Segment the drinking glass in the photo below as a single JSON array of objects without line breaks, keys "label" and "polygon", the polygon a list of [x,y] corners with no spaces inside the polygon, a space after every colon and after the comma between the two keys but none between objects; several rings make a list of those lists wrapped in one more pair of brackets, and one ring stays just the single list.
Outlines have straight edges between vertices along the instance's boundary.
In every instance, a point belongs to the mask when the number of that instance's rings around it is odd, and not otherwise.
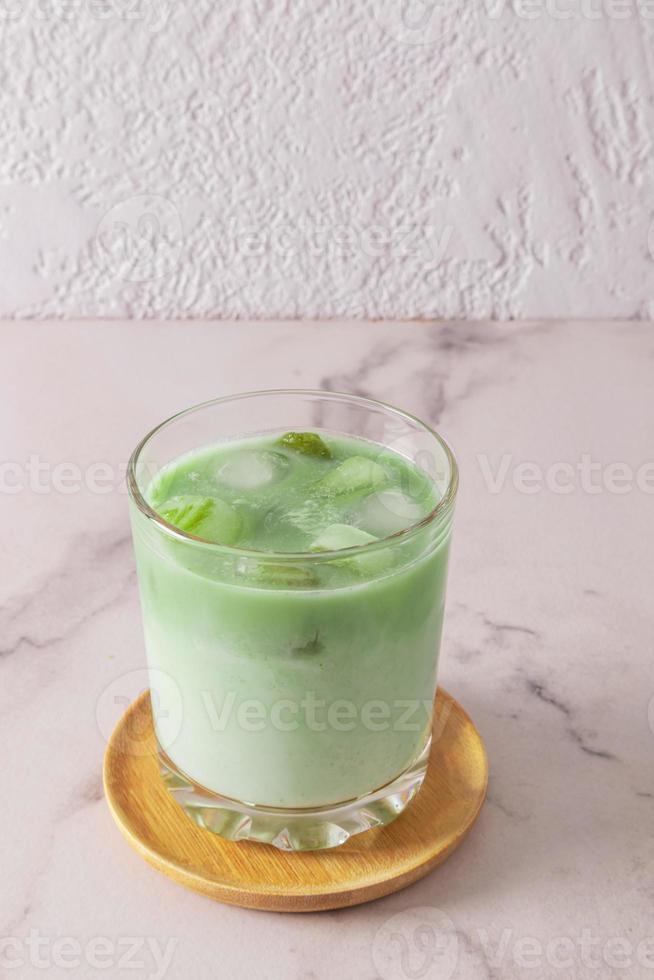
[{"label": "drinking glass", "polygon": [[[177,801],[197,824],[230,839],[263,841],[285,850],[308,850],[339,846],[354,834],[394,821],[420,789],[428,763],[451,529],[458,478],[455,458],[443,439],[418,419],[393,407],[353,395],[321,391],[259,391],[221,398],[185,410],[157,426],[138,444],[129,464],[128,483],[154,723],[163,780]],[[425,518],[380,540],[339,551],[314,553],[272,553],[208,542],[169,525],[148,503],[148,486],[158,473],[180,456],[209,445],[291,430],[362,439],[376,444],[380,462],[390,465],[398,455],[427,474],[437,493]]]}]

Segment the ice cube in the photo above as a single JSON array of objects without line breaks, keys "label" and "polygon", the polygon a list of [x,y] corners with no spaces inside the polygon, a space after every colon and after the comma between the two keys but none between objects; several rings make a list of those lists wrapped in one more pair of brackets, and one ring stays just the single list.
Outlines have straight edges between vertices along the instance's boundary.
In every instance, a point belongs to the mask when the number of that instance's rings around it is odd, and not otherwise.
[{"label": "ice cube", "polygon": [[241,490],[254,490],[268,486],[279,481],[284,477],[289,466],[289,462],[285,456],[279,453],[268,450],[247,450],[234,455],[219,468],[217,475],[219,481],[232,489]]},{"label": "ice cube", "polygon": [[396,488],[374,493],[362,500],[351,513],[351,517],[359,527],[379,538],[383,538],[406,528],[420,521],[425,515],[425,508],[417,501]]},{"label": "ice cube", "polygon": [[288,510],[285,505],[275,504],[264,513],[261,525],[269,539],[282,544],[279,550],[286,552],[305,552],[312,540],[323,528],[343,518],[339,510],[328,501],[309,499]]},{"label": "ice cube", "polygon": [[332,495],[342,495],[360,493],[370,493],[382,487],[387,481],[386,471],[376,461],[360,456],[354,456],[347,459],[324,476],[315,486],[316,492]]},{"label": "ice cube", "polygon": [[[324,551],[336,551],[372,543],[380,539],[358,528],[344,524],[333,524],[320,533],[314,540],[310,549],[317,552]],[[379,549],[367,554],[363,553],[333,560],[333,564],[344,568],[360,576],[364,575],[373,576],[388,569],[391,560],[390,549]]]},{"label": "ice cube", "polygon": [[242,558],[237,565],[237,574],[255,585],[267,588],[294,589],[315,588],[318,584],[317,575],[307,566],[284,563],[276,563],[265,560]]},{"label": "ice cube", "polygon": [[284,514],[284,520],[293,527],[305,533],[310,534],[329,523],[329,511],[333,508],[325,507],[324,502],[307,498],[299,507],[291,509]]},{"label": "ice cube", "polygon": [[242,519],[236,510],[220,498],[191,495],[179,495],[171,498],[157,508],[159,514],[169,523],[183,531],[216,543],[231,545],[236,541],[242,531]]},{"label": "ice cube", "polygon": [[374,536],[358,528],[344,524],[334,524],[321,532],[312,543],[311,550],[318,551],[334,551],[370,543],[378,539]]}]

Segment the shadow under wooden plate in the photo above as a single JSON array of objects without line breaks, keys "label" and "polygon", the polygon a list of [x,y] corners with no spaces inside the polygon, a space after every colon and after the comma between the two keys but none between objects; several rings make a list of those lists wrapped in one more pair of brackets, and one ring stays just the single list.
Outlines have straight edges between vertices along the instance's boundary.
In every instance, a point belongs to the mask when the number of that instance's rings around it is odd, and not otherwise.
[{"label": "shadow under wooden plate", "polygon": [[[359,834],[340,847],[321,851],[286,853],[266,844],[230,842],[195,825],[171,796],[160,778],[148,691],[141,695],[122,716],[108,744],[104,764],[104,789],[114,819],[131,845],[153,866],[181,884],[221,902],[256,909],[299,912],[324,910],[356,905],[393,893],[420,879],[448,857],[468,833],[480,811],[486,792],[488,772],[486,753],[480,736],[463,707],[440,688],[436,698],[435,727],[429,766],[423,787],[404,813],[389,826]],[[138,732],[138,752],[133,750]]]}]

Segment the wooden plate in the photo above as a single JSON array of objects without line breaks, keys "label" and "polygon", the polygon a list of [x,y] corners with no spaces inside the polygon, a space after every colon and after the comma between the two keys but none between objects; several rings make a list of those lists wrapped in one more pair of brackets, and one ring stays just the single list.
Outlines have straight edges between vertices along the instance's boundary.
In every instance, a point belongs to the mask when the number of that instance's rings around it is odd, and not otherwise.
[{"label": "wooden plate", "polygon": [[[352,906],[390,894],[420,879],[448,857],[468,833],[480,810],[486,794],[488,767],[482,739],[464,709],[442,689],[438,689],[435,715],[441,732],[433,741],[428,771],[423,787],[403,815],[386,827],[359,834],[340,847],[316,852],[286,853],[266,844],[230,842],[195,825],[171,796],[160,778],[148,691],[143,693],[126,711],[114,731],[106,751],[104,765],[104,789],[113,816],[124,836],[145,860],[177,882],[221,902],[257,909],[299,912]],[[133,743],[135,731],[144,750],[136,754],[127,750]]]}]

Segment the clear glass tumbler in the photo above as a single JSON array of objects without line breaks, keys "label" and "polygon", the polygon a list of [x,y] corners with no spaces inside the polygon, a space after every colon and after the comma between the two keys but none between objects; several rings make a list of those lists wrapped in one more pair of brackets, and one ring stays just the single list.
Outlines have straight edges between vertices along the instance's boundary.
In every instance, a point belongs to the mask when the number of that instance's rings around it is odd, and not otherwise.
[{"label": "clear glass tumbler", "polygon": [[[136,448],[129,464],[128,486],[154,717],[163,780],[182,807],[201,826],[232,840],[254,840],[292,851],[333,847],[362,831],[389,823],[404,810],[423,782],[429,755],[451,528],[458,479],[455,458],[444,440],[419,420],[390,406],[351,395],[317,391],[263,391],[222,398],[188,409],[157,426]],[[398,453],[427,474],[437,489],[437,503],[422,520],[381,540],[340,551],[313,553],[267,553],[212,543],[176,529],[156,513],[147,502],[147,486],[160,470],[182,455],[211,444],[292,429],[359,438],[376,443],[380,454]],[[359,576],[354,584],[343,573],[343,561],[358,562]]]}]

